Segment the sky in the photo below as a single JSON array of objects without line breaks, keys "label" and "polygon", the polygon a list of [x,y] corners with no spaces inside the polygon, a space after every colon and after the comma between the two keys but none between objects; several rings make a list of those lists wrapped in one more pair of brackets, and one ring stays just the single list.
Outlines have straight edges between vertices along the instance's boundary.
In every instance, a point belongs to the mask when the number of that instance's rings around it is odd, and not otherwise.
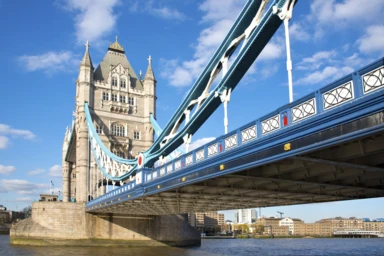
[{"label": "sky", "polygon": [[[54,193],[62,190],[61,167],[62,145],[66,127],[70,125],[75,104],[75,83],[81,58],[85,50],[84,42],[89,41],[91,57],[95,68],[102,59],[116,35],[136,73],[147,70],[148,56],[152,56],[153,69],[157,80],[157,121],[164,127],[230,28],[246,1],[242,0],[159,0],[155,1],[121,0],[43,0],[39,1],[17,0],[0,0],[0,22],[1,26],[0,55],[1,93],[0,110],[0,204],[12,210],[20,210],[38,199],[40,193],[49,193],[52,180]],[[298,99],[326,85],[331,82],[384,56],[384,0],[299,0],[294,10],[290,25],[291,50],[293,65],[294,99]],[[268,44],[232,94],[228,109],[229,130],[235,129],[284,105],[289,101],[287,82],[285,36],[282,26]],[[344,216],[369,217],[373,218],[384,217],[384,198],[294,206],[263,208],[262,215],[275,216],[279,210],[286,216],[296,217],[311,222],[327,217]],[[193,137],[195,147],[224,134],[223,110],[221,106]],[[234,211],[225,211],[225,219],[234,219]]]}]

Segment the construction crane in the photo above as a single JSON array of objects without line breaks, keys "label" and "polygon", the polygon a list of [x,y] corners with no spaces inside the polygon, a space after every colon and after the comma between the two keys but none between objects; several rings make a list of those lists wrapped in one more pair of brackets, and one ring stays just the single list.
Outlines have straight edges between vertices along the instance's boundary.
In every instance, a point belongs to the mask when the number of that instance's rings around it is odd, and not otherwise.
[{"label": "construction crane", "polygon": [[280,218],[282,218],[282,215],[285,213],[278,211],[276,211],[280,214]]}]

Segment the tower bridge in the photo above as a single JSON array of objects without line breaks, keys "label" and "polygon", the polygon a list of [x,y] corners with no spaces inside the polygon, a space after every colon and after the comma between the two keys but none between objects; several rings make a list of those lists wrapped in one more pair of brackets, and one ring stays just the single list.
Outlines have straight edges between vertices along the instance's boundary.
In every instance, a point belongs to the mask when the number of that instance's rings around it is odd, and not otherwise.
[{"label": "tower bridge", "polygon": [[[297,0],[249,0],[246,4],[221,44],[163,130],[156,123],[156,81],[150,57],[145,75],[135,73],[117,37],[96,69],[92,62],[88,43],[82,60],[76,86],[76,117],[71,128],[67,129],[63,145],[63,202],[60,207],[80,221],[75,223],[55,217],[59,208],[35,202],[32,223],[25,223],[13,229],[11,240],[24,235],[29,226],[42,228],[47,235],[70,238],[72,230],[53,233],[54,228],[46,226],[46,218],[52,218],[78,232],[76,238],[87,239],[91,238],[156,241],[177,245],[199,244],[200,236],[186,223],[184,213],[245,208],[303,204],[380,197],[384,197],[384,58],[380,59],[302,98],[285,105],[261,117],[250,117],[242,127],[228,132],[227,104],[237,85],[282,23],[288,33],[288,23]],[[221,104],[223,104],[225,134],[205,145],[190,151],[189,146],[193,135]],[[183,144],[186,148],[185,152],[166,163],[165,158]],[[292,71],[287,33],[287,70],[289,79]],[[32,231],[28,231],[28,238],[39,236]],[[154,141],[155,129],[158,137]],[[154,167],[156,160],[160,166]]]}]

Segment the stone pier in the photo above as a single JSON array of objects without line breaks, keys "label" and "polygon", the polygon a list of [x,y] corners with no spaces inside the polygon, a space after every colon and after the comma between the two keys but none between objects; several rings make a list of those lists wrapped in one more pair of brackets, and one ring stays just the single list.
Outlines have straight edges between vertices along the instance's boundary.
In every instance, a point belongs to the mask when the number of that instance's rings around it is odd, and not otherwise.
[{"label": "stone pier", "polygon": [[193,246],[200,245],[201,240],[199,232],[188,224],[187,215],[147,216],[104,214],[95,215],[89,214],[84,211],[85,203],[43,202],[36,202],[32,204],[32,217],[24,220],[12,226],[10,233],[10,244],[35,245],[44,246],[51,245],[92,246],[124,246],[128,247],[139,246]]}]

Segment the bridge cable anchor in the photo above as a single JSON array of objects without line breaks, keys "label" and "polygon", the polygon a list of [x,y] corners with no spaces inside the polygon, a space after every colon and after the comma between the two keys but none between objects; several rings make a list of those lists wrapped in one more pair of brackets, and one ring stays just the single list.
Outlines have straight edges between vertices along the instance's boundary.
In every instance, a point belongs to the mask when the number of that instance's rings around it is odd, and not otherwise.
[{"label": "bridge cable anchor", "polygon": [[222,104],[223,102],[224,110],[224,124],[225,134],[229,133],[228,132],[228,112],[227,114],[228,103],[230,100],[231,93],[232,89],[226,89],[221,92],[215,92],[215,97],[220,97]]},{"label": "bridge cable anchor", "polygon": [[289,103],[293,102],[293,95],[292,74],[292,65],[290,49],[289,25],[289,21],[292,17],[293,8],[296,1],[297,0],[287,0],[281,9],[276,6],[273,6],[273,13],[278,15],[279,18],[284,21],[285,34],[286,38],[286,45],[287,61],[286,63],[288,75],[289,95]]}]

